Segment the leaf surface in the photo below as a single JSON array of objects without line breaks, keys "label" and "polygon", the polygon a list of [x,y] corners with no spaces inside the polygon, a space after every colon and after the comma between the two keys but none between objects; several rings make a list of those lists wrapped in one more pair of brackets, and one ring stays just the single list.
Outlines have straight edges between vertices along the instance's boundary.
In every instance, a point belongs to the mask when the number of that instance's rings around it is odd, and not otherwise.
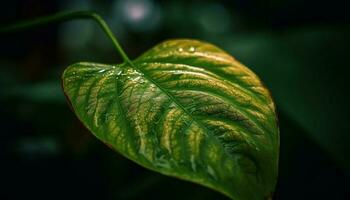
[{"label": "leaf surface", "polygon": [[127,63],[112,65],[92,63],[77,63],[67,68],[62,76],[64,90],[75,112],[84,125],[100,140],[126,157],[147,168],[158,172],[204,185],[220,192],[235,200],[260,200],[270,198],[276,183],[278,167],[279,133],[274,104],[268,91],[254,73],[222,50],[208,43],[192,40],[168,40],[156,46],[129,64]]}]

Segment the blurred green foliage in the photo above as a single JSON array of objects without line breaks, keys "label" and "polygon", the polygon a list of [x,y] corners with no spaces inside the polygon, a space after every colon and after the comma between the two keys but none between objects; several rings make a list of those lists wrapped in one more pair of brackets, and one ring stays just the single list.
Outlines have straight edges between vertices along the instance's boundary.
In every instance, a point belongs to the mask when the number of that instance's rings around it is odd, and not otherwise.
[{"label": "blurred green foliage", "polygon": [[[0,24],[7,24],[16,20],[44,15],[63,10],[90,9],[95,10],[105,18],[132,59],[162,40],[172,38],[195,38],[213,43],[225,50],[256,72],[270,89],[275,99],[280,116],[281,142],[280,175],[275,199],[349,199],[350,171],[349,148],[348,103],[349,99],[348,84],[349,23],[350,15],[342,1],[291,0],[262,2],[253,0],[217,1],[154,1],[150,0],[66,1],[3,1],[0,16]],[[1,162],[0,181],[2,185],[0,199],[17,199],[28,198],[47,199],[54,194],[59,198],[114,199],[226,199],[221,195],[200,186],[163,176],[144,169],[116,154],[92,137],[78,122],[66,102],[60,86],[60,75],[66,66],[79,61],[91,61],[105,63],[116,63],[120,61],[111,44],[95,24],[85,21],[77,21],[16,34],[0,36],[0,91],[1,113],[0,154]]]}]

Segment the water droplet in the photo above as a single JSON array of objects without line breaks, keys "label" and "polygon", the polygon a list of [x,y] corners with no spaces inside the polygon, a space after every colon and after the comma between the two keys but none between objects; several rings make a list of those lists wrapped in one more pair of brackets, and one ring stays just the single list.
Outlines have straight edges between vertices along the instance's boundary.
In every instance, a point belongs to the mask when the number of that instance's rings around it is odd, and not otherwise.
[{"label": "water droplet", "polygon": [[192,170],[195,172],[196,172],[196,165],[195,158],[192,154],[191,156],[191,160],[190,158]]},{"label": "water droplet", "polygon": [[192,53],[196,52],[195,51],[195,46],[194,48],[193,46],[189,48],[189,52]]},{"label": "water droplet", "polygon": [[152,92],[156,91],[156,88],[153,84],[152,86],[151,84],[150,89]]},{"label": "water droplet", "polygon": [[102,69],[97,72],[101,73],[105,72],[105,69]]},{"label": "water droplet", "polygon": [[135,77],[135,79],[134,77],[132,81],[136,83],[139,83],[141,79],[141,77]]},{"label": "water droplet", "polygon": [[183,51],[183,48],[178,48],[178,51],[181,52]]},{"label": "water droplet", "polygon": [[207,171],[210,176],[216,180],[217,180],[216,172],[214,170],[209,164],[207,167]]},{"label": "water droplet", "polygon": [[122,74],[122,70],[121,70],[117,72],[117,76],[121,75]]}]

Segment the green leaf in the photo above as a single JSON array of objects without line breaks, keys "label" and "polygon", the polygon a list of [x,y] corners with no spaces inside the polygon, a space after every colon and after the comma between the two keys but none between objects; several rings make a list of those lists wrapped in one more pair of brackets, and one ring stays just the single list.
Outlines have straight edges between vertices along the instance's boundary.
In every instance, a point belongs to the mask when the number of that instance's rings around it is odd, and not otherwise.
[{"label": "green leaf", "polygon": [[131,63],[126,63],[113,65],[90,63],[77,63],[67,68],[63,75],[63,84],[65,92],[77,116],[90,131],[100,140],[126,157],[147,168],[158,172],[204,185],[220,192],[235,200],[254,200],[269,199],[275,187],[278,167],[279,133],[274,104],[268,91],[255,74],[222,50],[210,44],[194,40],[169,40],[156,46]]}]

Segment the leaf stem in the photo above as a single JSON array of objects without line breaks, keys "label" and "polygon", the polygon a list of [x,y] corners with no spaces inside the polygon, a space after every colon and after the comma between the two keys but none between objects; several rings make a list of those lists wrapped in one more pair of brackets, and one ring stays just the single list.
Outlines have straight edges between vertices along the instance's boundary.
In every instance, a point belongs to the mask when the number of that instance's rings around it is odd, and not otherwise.
[{"label": "leaf stem", "polygon": [[90,19],[95,20],[102,29],[111,40],[114,46],[119,54],[123,58],[124,62],[131,64],[130,60],[115,37],[111,30],[107,24],[102,17],[95,13],[90,11],[72,11],[70,12],[64,12],[46,16],[40,17],[35,19],[27,20],[23,21],[0,28],[0,33],[5,33],[21,31],[25,29],[36,27],[53,23],[57,23],[62,22],[78,19]]}]

